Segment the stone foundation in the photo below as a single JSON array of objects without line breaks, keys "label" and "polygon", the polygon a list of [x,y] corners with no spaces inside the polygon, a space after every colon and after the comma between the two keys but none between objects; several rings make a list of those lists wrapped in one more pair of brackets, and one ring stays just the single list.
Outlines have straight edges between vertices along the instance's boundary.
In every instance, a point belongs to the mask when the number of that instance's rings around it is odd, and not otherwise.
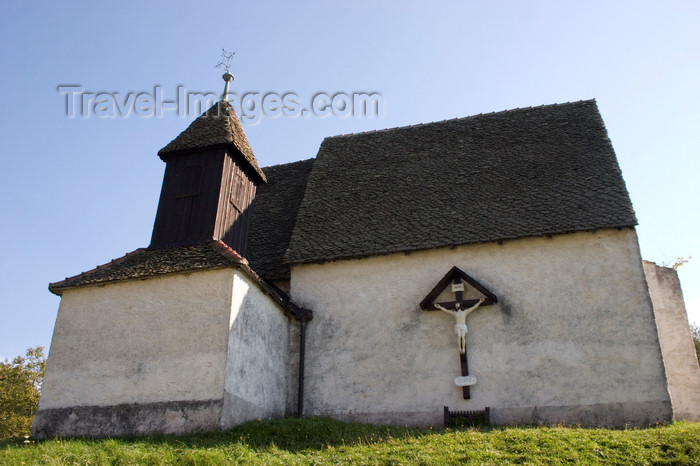
[{"label": "stone foundation", "polygon": [[109,437],[160,434],[182,434],[219,430],[223,399],[200,401],[179,401],[141,404],[137,403],[109,406],[87,406],[49,409],[41,409],[36,413],[31,435],[38,438],[44,438],[52,436],[67,437]]},{"label": "stone foundation", "polygon": [[[560,425],[609,428],[642,427],[671,422],[672,418],[672,409],[670,401],[666,400],[657,401],[561,406],[505,407],[490,407],[490,420],[492,425]],[[333,419],[372,424],[424,427],[433,426],[442,426],[444,422],[443,407],[433,411],[372,413],[368,412],[352,412],[332,414]]]},{"label": "stone foundation", "polygon": [[671,402],[667,400],[654,400],[656,401],[610,403],[564,406],[543,406],[508,408],[491,407],[491,423],[497,425],[567,425],[571,426],[615,428],[632,427],[645,427],[658,424],[672,422],[672,409]]}]

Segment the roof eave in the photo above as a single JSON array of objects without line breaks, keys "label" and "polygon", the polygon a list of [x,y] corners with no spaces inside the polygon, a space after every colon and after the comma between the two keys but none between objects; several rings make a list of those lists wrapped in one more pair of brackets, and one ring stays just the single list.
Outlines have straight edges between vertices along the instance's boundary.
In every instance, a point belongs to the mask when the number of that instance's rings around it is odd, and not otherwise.
[{"label": "roof eave", "polygon": [[220,148],[229,149],[233,149],[232,154],[238,162],[242,163],[255,177],[257,182],[267,183],[267,179],[263,171],[255,167],[241,154],[239,157],[240,149],[232,142],[227,143],[219,143],[194,147],[190,148],[165,150],[165,148],[160,150],[157,155],[163,162],[167,162],[166,158],[174,156],[191,154],[204,150]]},{"label": "roof eave", "polygon": [[639,224],[635,222],[635,224],[614,226],[603,226],[594,228],[582,229],[575,229],[563,231],[550,232],[546,232],[535,235],[507,236],[491,239],[451,244],[437,247],[428,247],[404,248],[395,250],[377,251],[371,251],[366,253],[341,255],[333,256],[298,259],[288,259],[286,255],[283,262],[290,266],[306,264],[316,264],[344,260],[361,259],[374,256],[382,256],[394,254],[411,254],[417,252],[439,249],[452,249],[456,247],[466,246],[478,244],[499,243],[530,238],[547,238],[569,234],[589,232],[593,233],[600,230],[612,229],[621,230],[625,228],[633,229]]}]

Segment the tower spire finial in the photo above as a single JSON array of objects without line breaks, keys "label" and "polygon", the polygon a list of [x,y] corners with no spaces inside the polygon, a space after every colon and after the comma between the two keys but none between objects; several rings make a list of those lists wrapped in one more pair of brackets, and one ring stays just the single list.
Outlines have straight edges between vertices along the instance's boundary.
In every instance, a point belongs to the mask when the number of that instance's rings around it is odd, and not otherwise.
[{"label": "tower spire finial", "polygon": [[222,76],[222,78],[225,82],[224,91],[222,97],[222,101],[227,101],[228,97],[230,81],[231,83],[235,77],[230,73],[230,62],[232,58],[235,54],[235,52],[227,53],[225,49],[222,46],[222,58],[216,66],[218,68],[224,67],[226,71]]}]

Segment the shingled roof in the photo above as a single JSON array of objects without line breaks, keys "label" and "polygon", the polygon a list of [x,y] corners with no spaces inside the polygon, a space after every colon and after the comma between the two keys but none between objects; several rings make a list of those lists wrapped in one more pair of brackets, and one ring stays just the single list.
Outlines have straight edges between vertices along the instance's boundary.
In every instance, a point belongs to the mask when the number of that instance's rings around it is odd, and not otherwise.
[{"label": "shingled roof", "polygon": [[108,263],[91,270],[55,283],[49,284],[49,290],[54,293],[59,294],[61,289],[79,286],[99,284],[116,281],[141,278],[177,272],[233,266],[247,264],[247,260],[220,241],[176,248],[168,248],[153,250],[142,248],[136,250]]},{"label": "shingled roof", "polygon": [[257,284],[261,290],[274,299],[291,316],[298,319],[303,313],[307,319],[311,318],[310,311],[298,307],[290,299],[288,295],[264,280],[249,267],[247,260],[221,241],[216,240],[209,243],[173,248],[166,248],[154,250],[141,248],[94,269],[49,285],[49,291],[60,296],[64,290],[81,286],[98,285],[127,280],[142,279],[155,276],[183,272],[224,268],[235,268],[241,270]]},{"label": "shingled roof", "polygon": [[242,155],[245,161],[262,181],[266,181],[265,175],[259,166],[238,118],[230,103],[220,100],[191,123],[191,125],[157,153],[164,160],[166,156],[177,152],[222,145],[233,145]]},{"label": "shingled roof", "polygon": [[513,110],[403,128],[327,138],[323,142],[312,169],[285,259],[289,263],[316,262],[553,234],[617,227],[633,227],[637,222],[613,149],[594,100]]},{"label": "shingled roof", "polygon": [[248,243],[249,247],[247,257],[252,268],[259,274],[269,280],[287,280],[290,276],[290,269],[288,264],[284,264],[282,259],[289,244],[299,207],[303,198],[309,174],[313,165],[313,159],[303,161],[262,168],[267,178],[267,183],[257,188],[256,195],[251,205],[252,213]]}]

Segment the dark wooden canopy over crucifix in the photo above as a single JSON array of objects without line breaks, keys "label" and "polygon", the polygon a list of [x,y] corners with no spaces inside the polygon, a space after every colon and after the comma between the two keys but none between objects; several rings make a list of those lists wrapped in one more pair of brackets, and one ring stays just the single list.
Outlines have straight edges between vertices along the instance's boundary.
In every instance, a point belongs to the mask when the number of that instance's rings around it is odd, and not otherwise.
[{"label": "dark wooden canopy over crucifix", "polygon": [[[428,311],[439,310],[434,304],[435,299],[452,283],[457,284],[462,280],[470,285],[482,294],[486,298],[482,306],[492,305],[498,302],[497,297],[474,279],[457,267],[455,266],[443,277],[420,303],[421,309]],[[437,304],[450,308],[454,308],[456,303],[459,301],[462,307],[471,307],[479,301],[475,299],[471,300],[462,300],[462,291],[455,291],[455,301],[442,302]]]},{"label": "dark wooden canopy over crucifix", "polygon": [[[445,275],[420,303],[421,310],[432,311],[441,309],[453,314],[457,311],[463,312],[475,306],[485,306],[494,304],[498,302],[497,297],[474,279],[460,269],[455,266]],[[460,362],[462,378],[466,384],[462,386],[464,399],[470,399],[470,390],[469,385],[475,383],[475,379],[472,377],[467,381],[469,375],[467,354],[465,343],[462,350],[460,347]],[[465,290],[464,281],[483,295],[482,300],[476,299],[471,299],[467,300],[462,297]],[[454,300],[436,303],[435,301],[447,288],[451,284],[451,292],[454,293]],[[461,317],[463,331],[460,341],[464,343],[464,335],[466,335],[466,324],[464,324],[466,315]],[[454,326],[457,329],[460,325]]]}]

